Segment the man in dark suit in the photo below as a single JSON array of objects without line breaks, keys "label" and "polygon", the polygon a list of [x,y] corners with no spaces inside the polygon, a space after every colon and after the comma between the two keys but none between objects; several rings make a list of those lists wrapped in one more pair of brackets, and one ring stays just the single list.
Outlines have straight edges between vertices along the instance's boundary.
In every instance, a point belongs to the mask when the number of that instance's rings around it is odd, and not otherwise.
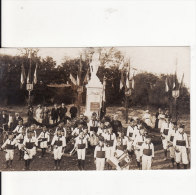
[{"label": "man in dark suit", "polygon": [[53,120],[53,124],[58,122],[59,111],[57,105],[58,104],[54,104],[54,106],[51,111],[51,119]]},{"label": "man in dark suit", "polygon": [[72,119],[76,118],[77,114],[77,107],[76,106],[72,106],[70,109],[70,111],[71,119]]},{"label": "man in dark suit", "polygon": [[119,115],[115,114],[112,121],[110,122],[113,129],[113,131],[117,136],[117,133],[120,127],[121,129],[122,127],[121,121],[117,120],[118,116]]},{"label": "man in dark suit", "polygon": [[67,108],[66,108],[64,103],[62,103],[60,108],[59,109],[59,114],[60,120],[64,120],[67,110]]},{"label": "man in dark suit", "polygon": [[1,115],[0,118],[0,123],[4,130],[7,131],[8,129],[8,122],[9,118],[8,115],[7,115],[5,110],[3,110]]}]

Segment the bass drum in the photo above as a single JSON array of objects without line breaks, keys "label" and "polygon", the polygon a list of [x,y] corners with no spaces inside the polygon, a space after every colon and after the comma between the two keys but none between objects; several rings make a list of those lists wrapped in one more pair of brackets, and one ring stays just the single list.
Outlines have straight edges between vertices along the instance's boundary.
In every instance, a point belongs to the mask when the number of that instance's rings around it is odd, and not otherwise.
[{"label": "bass drum", "polygon": [[112,157],[108,159],[107,160],[107,161],[114,169],[119,170],[129,170],[131,160],[130,159],[128,154],[127,153],[123,153],[120,157],[116,156],[117,157]]},{"label": "bass drum", "polygon": [[119,160],[119,165],[121,168],[121,170],[129,170],[130,165],[131,161],[129,156],[128,153],[124,153],[118,160]]}]

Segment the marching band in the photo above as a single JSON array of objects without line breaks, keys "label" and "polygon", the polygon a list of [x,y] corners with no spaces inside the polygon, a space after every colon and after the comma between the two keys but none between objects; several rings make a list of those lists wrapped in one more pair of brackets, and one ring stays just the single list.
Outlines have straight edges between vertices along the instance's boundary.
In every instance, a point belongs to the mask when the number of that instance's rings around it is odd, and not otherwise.
[{"label": "marching band", "polygon": [[[86,157],[89,153],[93,156],[96,170],[110,170],[114,169],[119,170],[129,170],[131,165],[136,162],[138,169],[147,170],[151,169],[153,164],[153,160],[156,154],[154,148],[153,139],[147,127],[151,124],[149,111],[146,111],[143,120],[136,117],[130,119],[128,127],[124,128],[118,119],[118,115],[116,113],[113,118],[105,115],[100,121],[96,113],[93,113],[91,119],[89,120],[81,113],[79,117],[69,118],[66,115],[67,110],[64,104],[62,103],[60,119],[58,123],[57,106],[55,103],[52,113],[52,120],[54,125],[57,124],[52,129],[45,125],[41,126],[33,123],[29,124],[30,123],[23,124],[23,119],[20,117],[16,126],[8,134],[1,148],[5,152],[6,168],[11,168],[13,167],[12,163],[14,158],[14,152],[16,148],[19,152],[19,161],[24,160],[25,163],[24,170],[28,170],[31,169],[31,163],[37,153],[38,148],[41,152],[40,158],[44,158],[47,153],[53,153],[54,157],[54,170],[61,170],[61,160],[64,155],[68,153],[71,156],[77,153],[78,170],[85,170],[85,161]],[[156,118],[156,125],[159,129],[158,134],[161,139],[164,152],[164,160],[168,160],[168,151],[169,151],[172,167],[181,168],[180,164],[182,164],[185,170],[190,162],[190,141],[188,135],[184,132],[185,128],[184,124],[177,125],[177,123],[172,121],[169,115],[166,117],[163,112],[161,112]],[[39,122],[42,118],[39,114]],[[65,123],[64,116],[67,118]]]}]

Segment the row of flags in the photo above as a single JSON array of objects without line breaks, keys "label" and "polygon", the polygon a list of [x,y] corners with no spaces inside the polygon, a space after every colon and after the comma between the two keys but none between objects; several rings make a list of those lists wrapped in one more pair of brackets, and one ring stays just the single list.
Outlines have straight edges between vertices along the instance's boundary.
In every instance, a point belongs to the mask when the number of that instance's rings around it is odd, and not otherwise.
[{"label": "row of flags", "polygon": [[[131,64],[129,63],[128,69],[125,70],[124,67],[124,62],[122,61],[119,67],[120,73],[121,71],[120,86],[120,91],[124,86],[126,90],[133,89],[135,88],[135,83],[134,74],[136,69],[135,69],[129,65]],[[75,80],[74,76],[70,73],[70,79],[71,83],[78,87],[79,86],[83,85],[84,83],[88,83],[89,79],[90,81],[90,75],[89,77],[90,71],[90,65],[89,68],[88,67],[87,72],[84,78],[83,83],[81,81],[81,74],[82,68],[81,57],[80,60],[80,64],[78,70],[77,76]],[[105,93],[106,89],[106,79],[104,75],[103,82],[102,100],[102,107],[104,107],[106,101],[106,97]]]},{"label": "row of flags", "polygon": [[181,80],[181,81],[178,87],[177,86],[176,82],[177,84],[177,77],[175,72],[173,83],[171,88],[170,86],[169,88],[169,82],[167,77],[166,76],[165,85],[165,92],[168,92],[170,89],[170,87],[172,91],[173,90],[178,89],[179,90],[183,87],[184,73],[183,74]]},{"label": "row of flags", "polygon": [[25,83],[32,84],[37,84],[37,69],[38,67],[36,63],[36,65],[33,77],[33,81],[31,78],[31,70],[32,68],[30,64],[27,77],[26,76],[24,65],[22,62],[21,71],[21,80],[20,78],[21,85],[21,89],[22,87]]},{"label": "row of flags", "polygon": [[83,68],[82,61],[82,57],[80,54],[80,63],[79,65],[76,80],[74,77],[70,72],[70,77],[69,77],[72,84],[76,85],[74,86],[79,86],[83,85],[83,83],[88,83],[89,79],[90,81],[90,75],[89,77],[90,71],[89,67],[88,66],[87,72],[84,78],[83,82],[82,81],[81,79],[82,75],[82,66]]},{"label": "row of flags", "polygon": [[[80,86],[81,80],[80,81],[79,76],[77,73],[77,78],[75,79],[73,75],[70,73],[70,78],[69,76],[71,83],[72,83],[77,86]],[[83,83],[88,83],[89,79],[90,81],[90,75],[89,77],[90,72],[89,74],[89,69],[88,69],[83,81]]]},{"label": "row of flags", "polygon": [[[120,84],[120,88],[121,90],[124,86],[127,89],[134,89],[135,87],[134,73],[136,69],[135,70],[132,66],[131,68],[130,61],[129,59],[128,67],[128,71],[126,68],[124,71],[123,67],[124,69],[124,61],[122,61],[119,67],[120,72],[121,72]],[[130,82],[131,80],[131,84],[130,86]]]}]

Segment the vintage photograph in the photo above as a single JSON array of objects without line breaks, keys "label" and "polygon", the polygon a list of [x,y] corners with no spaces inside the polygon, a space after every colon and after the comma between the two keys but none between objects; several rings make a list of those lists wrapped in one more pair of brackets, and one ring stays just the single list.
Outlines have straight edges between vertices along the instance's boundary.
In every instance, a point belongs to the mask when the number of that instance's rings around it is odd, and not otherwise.
[{"label": "vintage photograph", "polygon": [[101,47],[97,48],[92,47],[88,48],[0,48],[0,171],[50,171],[125,170],[164,170],[191,169],[191,146],[190,111],[190,47]]}]

